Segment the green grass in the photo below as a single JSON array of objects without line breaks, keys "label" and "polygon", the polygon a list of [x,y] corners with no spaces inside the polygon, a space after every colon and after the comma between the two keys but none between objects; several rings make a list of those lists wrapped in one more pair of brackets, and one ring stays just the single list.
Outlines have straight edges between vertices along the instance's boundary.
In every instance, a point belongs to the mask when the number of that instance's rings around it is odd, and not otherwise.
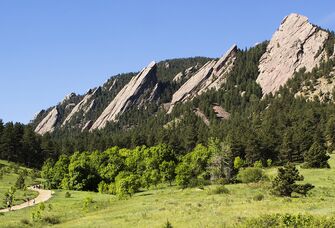
[{"label": "green grass", "polygon": [[[208,188],[213,188],[217,186],[208,186],[203,190],[195,188],[182,190],[175,187],[166,187],[156,190],[144,191],[127,200],[119,200],[114,196],[96,193],[70,191],[71,197],[66,199],[64,191],[56,191],[52,199],[45,204],[52,204],[52,210],[47,209],[42,213],[42,217],[57,218],[60,223],[54,227],[162,227],[168,221],[175,227],[229,227],[239,225],[248,218],[260,216],[266,214],[284,213],[335,216],[335,157],[333,154],[330,163],[332,169],[299,169],[305,177],[305,182],[309,182],[316,186],[307,197],[285,198],[272,196],[269,192],[270,188],[270,182],[251,184],[243,184],[225,185],[229,191],[221,194],[209,194]],[[0,227],[16,227],[25,226],[20,220],[25,219],[37,227],[48,227],[47,222],[32,223],[31,214],[34,208],[27,208],[22,210],[0,215]],[[85,209],[82,207],[87,196],[93,198],[94,202]],[[276,175],[276,168],[265,169],[270,178]],[[259,197],[260,193],[265,198]]]},{"label": "green grass", "polygon": [[[4,199],[4,195],[8,190],[12,186],[14,186],[18,176],[13,170],[13,164],[9,163],[6,161],[0,160],[0,168],[4,168],[8,171],[4,173],[3,177],[1,178],[0,176],[0,209],[2,208],[6,208],[6,203]],[[17,190],[15,194],[14,203],[14,205],[20,204],[26,201],[27,197],[31,199],[37,196],[38,194],[37,192],[30,190]],[[26,176],[25,184],[28,186],[32,184],[33,180],[28,176],[27,178]],[[21,167],[18,167],[18,169],[25,169],[29,171],[29,169]]]}]

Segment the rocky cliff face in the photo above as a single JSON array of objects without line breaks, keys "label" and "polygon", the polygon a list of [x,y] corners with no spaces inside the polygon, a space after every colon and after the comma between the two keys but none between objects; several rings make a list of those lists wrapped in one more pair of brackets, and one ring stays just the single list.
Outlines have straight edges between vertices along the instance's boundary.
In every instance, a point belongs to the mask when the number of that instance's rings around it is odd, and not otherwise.
[{"label": "rocky cliff face", "polygon": [[35,129],[35,132],[41,135],[44,135],[45,133],[52,132],[54,131],[58,118],[59,114],[57,109],[55,106],[47,115],[37,126]]},{"label": "rocky cliff face", "polygon": [[291,14],[283,20],[278,30],[274,34],[269,44],[268,44],[266,53],[261,58],[259,68],[260,73],[256,81],[262,86],[263,94],[274,93],[291,78],[293,77],[294,72],[299,70],[300,68],[305,67],[307,71],[311,70],[327,55],[323,49],[324,45],[328,38],[328,33],[309,23],[307,17],[296,14]]},{"label": "rocky cliff face", "polygon": [[80,112],[83,112],[84,114],[88,112],[93,108],[95,100],[94,99],[95,96],[98,91],[102,89],[100,87],[93,90],[89,90],[85,96],[83,98],[77,105],[73,107],[72,111],[70,113],[63,122],[62,125],[63,126],[64,126],[71,121],[76,114]]},{"label": "rocky cliff face", "polygon": [[122,114],[128,107],[137,103],[138,99],[149,86],[150,85],[155,85],[157,80],[155,75],[156,63],[152,61],[148,66],[141,71],[137,76],[133,77],[130,81],[116,96],[113,100],[94,123],[91,128],[91,130],[104,128],[108,122],[112,121],[116,121],[118,115]]},{"label": "rocky cliff face", "polygon": [[216,89],[220,88],[225,81],[229,73],[232,69],[236,58],[237,46],[233,45],[218,61],[213,60],[208,62],[184,83],[173,95],[172,99],[168,113],[171,113],[176,103],[180,102],[184,102],[190,100],[206,91],[210,89]]}]

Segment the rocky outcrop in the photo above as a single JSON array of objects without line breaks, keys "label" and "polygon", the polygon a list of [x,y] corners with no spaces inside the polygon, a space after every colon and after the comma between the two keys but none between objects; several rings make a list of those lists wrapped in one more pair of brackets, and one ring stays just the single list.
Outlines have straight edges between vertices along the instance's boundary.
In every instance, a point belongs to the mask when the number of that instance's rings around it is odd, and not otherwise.
[{"label": "rocky outcrop", "polygon": [[260,59],[259,68],[260,73],[256,81],[262,86],[263,94],[274,93],[287,82],[287,80],[293,77],[294,72],[299,70],[300,68],[305,67],[307,72],[312,70],[325,56],[325,52],[323,49],[324,45],[328,38],[328,33],[309,23],[307,17],[296,14],[291,14],[283,20],[278,30],[274,34],[267,47],[266,51]]},{"label": "rocky outcrop", "polygon": [[226,112],[222,107],[217,104],[213,104],[213,110],[216,115],[217,118],[224,120],[226,120],[230,118],[230,113]]},{"label": "rocky outcrop", "polygon": [[183,80],[184,79],[188,79],[191,75],[198,67],[198,65],[195,65],[197,66],[193,66],[188,68],[183,72],[179,72],[173,79],[174,80],[172,81],[177,83]]},{"label": "rocky outcrop", "polygon": [[71,121],[75,114],[81,112],[79,111],[84,111],[82,112],[86,113],[92,108],[94,104],[94,100],[92,100],[95,95],[100,89],[100,86],[99,88],[92,90],[90,89],[81,101],[74,107],[70,113],[63,122],[62,125],[63,126],[64,126],[69,122]]},{"label": "rocky outcrop", "polygon": [[210,124],[210,122],[206,115],[198,108],[194,109],[193,111],[195,114],[197,116],[204,122],[206,126],[209,126]]},{"label": "rocky outcrop", "polygon": [[226,54],[217,61],[213,60],[208,62],[201,68],[180,87],[173,95],[170,107],[167,113],[171,113],[173,109],[175,104],[179,102],[184,102],[190,100],[206,91],[210,89],[216,89],[220,88],[225,81],[229,73],[233,67],[235,60],[236,60],[237,46],[233,45],[226,53]]},{"label": "rocky outcrop", "polygon": [[157,80],[155,72],[156,68],[156,62],[151,62],[147,67],[142,70],[139,74],[132,78],[128,84],[120,91],[108,106],[94,123],[91,128],[91,130],[104,128],[108,122],[117,120],[117,116],[121,114],[128,108],[136,103],[137,103],[138,99],[149,86],[153,84],[155,85]]},{"label": "rocky outcrop", "polygon": [[92,127],[93,123],[93,121],[92,120],[88,120],[90,121],[86,122],[84,126],[82,127],[82,131],[86,131],[90,129]]},{"label": "rocky outcrop", "polygon": [[37,126],[35,129],[35,132],[41,135],[45,135],[44,134],[49,132],[50,133],[54,131],[55,126],[56,126],[59,114],[57,109],[55,106],[47,115]]},{"label": "rocky outcrop", "polygon": [[63,104],[69,101],[77,96],[75,93],[71,93],[66,96],[65,97],[61,103],[62,104]]},{"label": "rocky outcrop", "polygon": [[173,78],[173,82],[177,82],[181,81],[183,77],[183,73],[181,72],[180,72]]}]

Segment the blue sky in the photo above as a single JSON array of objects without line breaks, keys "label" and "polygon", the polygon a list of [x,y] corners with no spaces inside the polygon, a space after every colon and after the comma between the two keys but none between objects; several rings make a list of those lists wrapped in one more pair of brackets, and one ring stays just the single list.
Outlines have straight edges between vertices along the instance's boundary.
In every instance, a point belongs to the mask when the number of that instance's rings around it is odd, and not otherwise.
[{"label": "blue sky", "polygon": [[172,58],[198,56],[219,57],[234,43],[243,48],[270,38],[279,25],[284,16],[294,12],[308,16],[311,22],[335,31],[335,4],[333,0],[314,1],[288,0],[275,1],[261,0],[245,1],[239,0],[232,1],[214,0],[171,0],[167,1],[151,0],[112,0],[56,0],[0,0],[0,109],[0,119],[27,123],[40,110],[56,104],[71,92],[82,93],[93,87],[100,85],[113,74],[139,70],[153,60],[157,61]]}]

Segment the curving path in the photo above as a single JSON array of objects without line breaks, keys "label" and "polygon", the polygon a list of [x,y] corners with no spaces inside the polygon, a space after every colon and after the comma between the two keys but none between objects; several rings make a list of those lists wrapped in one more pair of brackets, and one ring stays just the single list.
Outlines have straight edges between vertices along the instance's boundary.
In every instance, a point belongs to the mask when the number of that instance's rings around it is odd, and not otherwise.
[{"label": "curving path", "polygon": [[[18,210],[21,209],[28,207],[33,206],[39,203],[44,202],[50,199],[52,195],[52,191],[50,190],[39,189],[35,188],[29,187],[30,190],[37,191],[39,194],[36,198],[29,201],[12,207],[11,210],[12,211]],[[10,211],[7,207],[6,209],[1,209],[0,211],[1,213],[5,212],[9,212]],[[35,203],[32,202],[35,200]]]}]

